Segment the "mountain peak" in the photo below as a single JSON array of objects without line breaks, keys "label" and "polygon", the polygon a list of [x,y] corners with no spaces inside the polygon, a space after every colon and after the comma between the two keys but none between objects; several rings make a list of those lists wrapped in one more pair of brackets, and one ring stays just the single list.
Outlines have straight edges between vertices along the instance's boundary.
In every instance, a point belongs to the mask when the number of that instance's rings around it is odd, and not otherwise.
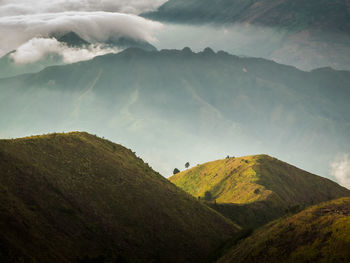
[{"label": "mountain peak", "polygon": [[72,31],[68,33],[67,33],[62,36],[58,38],[58,41],[66,44],[71,47],[81,47],[85,45],[89,45],[90,43],[82,38],[76,33]]}]

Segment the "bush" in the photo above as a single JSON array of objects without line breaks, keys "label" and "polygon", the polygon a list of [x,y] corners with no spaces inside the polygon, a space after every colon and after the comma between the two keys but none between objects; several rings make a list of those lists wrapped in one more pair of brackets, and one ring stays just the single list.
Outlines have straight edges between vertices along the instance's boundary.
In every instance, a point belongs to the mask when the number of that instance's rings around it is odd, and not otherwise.
[{"label": "bush", "polygon": [[212,199],[212,195],[210,191],[206,191],[204,195],[204,200],[209,201],[213,200]]}]

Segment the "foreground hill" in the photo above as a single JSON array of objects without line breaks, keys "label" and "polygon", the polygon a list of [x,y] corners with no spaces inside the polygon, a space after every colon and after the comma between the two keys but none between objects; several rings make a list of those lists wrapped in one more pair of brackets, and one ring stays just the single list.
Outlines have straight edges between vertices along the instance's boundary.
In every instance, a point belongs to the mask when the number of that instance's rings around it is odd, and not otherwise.
[{"label": "foreground hill", "polygon": [[0,140],[0,262],[74,262],[88,258],[97,262],[205,262],[206,258],[223,242],[234,235],[238,228],[222,216],[194,199],[154,171],[131,151],[121,146],[85,133],[70,133],[40,136],[11,140]]},{"label": "foreground hill", "polygon": [[[198,163],[229,154],[242,155],[259,152],[270,153],[315,173],[325,175],[329,174],[329,164],[337,154],[350,152],[350,102],[350,72],[325,68],[307,72],[263,59],[238,57],[221,51],[216,53],[208,48],[196,54],[188,48],[181,50],[166,50],[149,52],[139,49],[128,49],[120,53],[101,56],[89,61],[69,65],[49,67],[38,73],[19,76],[0,80],[0,112],[4,114],[0,119],[0,134],[4,137],[17,137],[54,131],[77,130],[93,131],[128,145],[151,162],[153,167],[167,177],[176,166],[185,162]],[[209,150],[203,151],[204,145]]]},{"label": "foreground hill", "polygon": [[350,196],[350,190],[340,186],[332,181],[328,179],[311,174],[286,163],[265,155],[250,156],[237,158],[230,158],[211,162],[199,165],[170,177],[169,180],[184,190],[196,197],[198,196],[204,198],[206,192],[210,192],[211,201],[215,200],[217,204],[211,204],[211,206],[241,224],[248,226],[254,226],[265,223],[280,216],[287,210],[297,206],[302,207],[345,196]]},{"label": "foreground hill", "polygon": [[258,230],[251,236],[240,243],[220,259],[217,263],[237,263],[241,262],[248,263],[259,262],[263,263],[286,262],[298,262],[302,263],[311,262],[350,262],[350,197],[335,200],[312,207],[290,217],[277,220]]}]

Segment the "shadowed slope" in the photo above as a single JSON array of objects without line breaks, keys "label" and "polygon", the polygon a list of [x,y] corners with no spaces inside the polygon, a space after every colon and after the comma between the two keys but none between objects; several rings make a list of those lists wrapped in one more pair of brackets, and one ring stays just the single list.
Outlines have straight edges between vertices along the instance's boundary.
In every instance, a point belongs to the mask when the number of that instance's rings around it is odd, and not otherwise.
[{"label": "shadowed slope", "polygon": [[105,258],[106,262],[115,262],[117,258],[130,262],[203,262],[214,249],[236,232],[238,228],[216,212],[197,202],[189,195],[177,188],[160,175],[154,171],[131,151],[121,146],[85,133],[71,133],[67,134],[56,134],[12,140],[0,140],[0,228],[2,234],[0,240],[1,251],[0,258],[2,262],[65,262],[73,262],[85,256],[92,258]]},{"label": "shadowed slope", "polygon": [[220,259],[218,262],[223,263],[233,262],[237,263],[242,262],[248,263],[259,262],[301,262],[350,262],[350,197],[327,202],[307,209],[293,216],[277,220],[258,230],[251,236],[240,243]]}]

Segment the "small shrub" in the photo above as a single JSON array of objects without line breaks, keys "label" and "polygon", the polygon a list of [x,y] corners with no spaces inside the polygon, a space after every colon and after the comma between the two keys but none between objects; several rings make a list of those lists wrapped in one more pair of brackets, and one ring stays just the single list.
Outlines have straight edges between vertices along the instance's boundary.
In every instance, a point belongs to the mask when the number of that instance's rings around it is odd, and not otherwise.
[{"label": "small shrub", "polygon": [[209,201],[213,200],[212,199],[212,195],[210,191],[206,191],[204,195],[204,200]]}]

